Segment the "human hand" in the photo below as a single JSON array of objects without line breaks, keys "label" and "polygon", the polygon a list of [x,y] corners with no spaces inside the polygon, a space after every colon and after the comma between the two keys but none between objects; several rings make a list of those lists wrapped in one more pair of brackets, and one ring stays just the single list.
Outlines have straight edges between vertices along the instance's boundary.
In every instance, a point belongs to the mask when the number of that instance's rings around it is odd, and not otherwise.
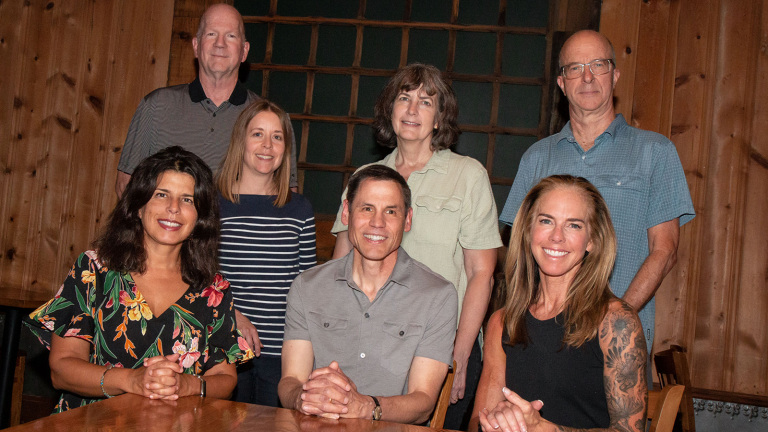
[{"label": "human hand", "polygon": [[307,381],[302,386],[300,397],[299,409],[302,413],[337,419],[344,414],[350,413],[347,405],[350,401],[351,391],[356,392],[356,385],[341,371],[337,362],[333,361],[329,366],[312,371]]},{"label": "human hand", "polygon": [[178,364],[179,354],[172,354],[167,356],[157,356],[144,359],[143,366],[137,369],[141,394],[151,399],[168,399],[173,400],[178,399],[180,386],[180,376],[184,374],[181,365]]},{"label": "human hand", "polygon": [[456,369],[454,373],[454,379],[451,390],[450,403],[454,404],[458,402],[458,400],[463,399],[466,387],[467,372],[468,362],[468,358],[460,358],[454,354],[454,359],[456,362]]},{"label": "human hand", "polygon": [[479,414],[480,425],[484,431],[499,430],[505,432],[531,432],[536,430],[541,424],[545,422],[541,417],[539,411],[543,406],[543,402],[539,400],[529,402],[507,388],[505,386],[502,390],[506,400],[499,402],[496,407],[491,410],[484,408]]},{"label": "human hand", "polygon": [[238,329],[246,341],[253,351],[255,356],[259,358],[263,345],[260,341],[257,329],[255,327],[248,318],[243,315],[242,313],[235,309],[236,323]]}]

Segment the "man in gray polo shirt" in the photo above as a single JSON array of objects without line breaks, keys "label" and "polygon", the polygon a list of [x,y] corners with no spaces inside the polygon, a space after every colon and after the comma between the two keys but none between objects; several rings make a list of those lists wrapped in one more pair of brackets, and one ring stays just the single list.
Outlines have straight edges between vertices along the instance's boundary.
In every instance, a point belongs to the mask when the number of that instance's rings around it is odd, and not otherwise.
[{"label": "man in gray polo shirt", "polygon": [[457,294],[451,283],[408,256],[400,246],[403,234],[410,229],[412,213],[408,184],[396,171],[383,165],[371,165],[354,174],[350,180],[341,220],[346,225],[353,248],[346,256],[306,271],[295,279],[288,294],[282,361],[283,369],[278,391],[282,405],[308,414],[336,418],[370,418],[405,423],[423,423],[428,419],[435,406],[442,383],[451,362],[457,315]]},{"label": "man in gray polo shirt", "polygon": [[[245,61],[249,50],[249,44],[245,39],[243,20],[239,12],[231,6],[224,4],[215,4],[207,9],[201,18],[198,30],[192,44],[199,65],[198,76],[193,83],[161,88],[149,93],[140,103],[132,119],[119,162],[115,189],[119,198],[127,184],[134,169],[145,158],[167,147],[179,145],[201,157],[213,171],[217,170],[227,151],[235,121],[242,111],[259,97],[238,81],[238,72],[241,62]],[[291,167],[291,188],[297,185],[296,175],[295,142],[293,144]]]}]

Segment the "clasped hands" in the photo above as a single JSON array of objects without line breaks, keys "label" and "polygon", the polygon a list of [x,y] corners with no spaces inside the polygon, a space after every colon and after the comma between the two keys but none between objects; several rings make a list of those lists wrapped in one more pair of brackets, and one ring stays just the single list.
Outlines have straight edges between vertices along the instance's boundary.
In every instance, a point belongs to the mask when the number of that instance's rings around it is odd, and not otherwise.
[{"label": "clasped hands", "polygon": [[497,404],[497,406],[490,411],[485,407],[479,414],[480,425],[483,431],[524,432],[531,432],[535,431],[547,421],[541,417],[539,412],[544,405],[541,400],[530,402],[522,398],[514,392],[505,387],[502,389],[505,399]]},{"label": "clasped hands", "polygon": [[309,415],[314,415],[333,419],[346,418],[365,418],[370,417],[373,409],[373,402],[371,397],[358,393],[355,383],[342,372],[337,362],[333,361],[329,366],[312,371],[308,379],[302,386],[302,390],[299,396],[300,400],[295,405],[300,412]]},{"label": "clasped hands", "polygon": [[182,367],[178,362],[179,354],[173,354],[165,356],[157,356],[145,359],[144,358],[143,367],[135,369],[134,380],[134,388],[138,388],[136,393],[152,399],[177,400],[182,393],[184,371]]}]

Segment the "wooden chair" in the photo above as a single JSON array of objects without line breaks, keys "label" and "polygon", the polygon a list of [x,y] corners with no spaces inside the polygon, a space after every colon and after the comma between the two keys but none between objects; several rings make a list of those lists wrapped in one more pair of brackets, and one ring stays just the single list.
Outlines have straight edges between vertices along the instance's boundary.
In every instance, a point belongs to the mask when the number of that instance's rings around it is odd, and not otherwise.
[{"label": "wooden chair", "polygon": [[686,388],[681,385],[674,384],[665,386],[661,391],[655,390],[648,391],[648,409],[647,418],[651,419],[651,423],[649,432],[672,432],[674,427],[675,421],[680,407],[684,392]]},{"label": "wooden chair", "polygon": [[451,368],[450,366],[437,401],[435,409],[429,423],[429,426],[434,429],[442,429],[444,424],[446,414],[450,401],[451,390],[453,384],[456,366],[455,360]]},{"label": "wooden chair", "polygon": [[687,360],[684,348],[678,345],[671,345],[669,349],[660,352],[654,355],[654,361],[660,384],[663,390],[666,385],[675,384],[683,385],[685,388],[683,399],[680,410],[681,416],[681,424],[683,432],[695,432],[695,421],[690,377]]}]

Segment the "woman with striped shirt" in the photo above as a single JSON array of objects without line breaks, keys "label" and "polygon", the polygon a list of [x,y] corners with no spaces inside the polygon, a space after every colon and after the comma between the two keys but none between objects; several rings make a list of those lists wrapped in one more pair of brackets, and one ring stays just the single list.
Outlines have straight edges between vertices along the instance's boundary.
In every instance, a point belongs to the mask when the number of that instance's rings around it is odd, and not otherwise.
[{"label": "woman with striped shirt", "polygon": [[238,328],[254,350],[257,357],[238,369],[238,384],[233,398],[238,401],[278,407],[277,386],[281,376],[281,353],[284,328],[286,297],[292,281],[301,272],[316,264],[315,225],[312,206],[306,198],[289,190],[290,174],[291,146],[285,144],[292,142],[290,120],[286,112],[272,102],[261,99],[244,110],[235,123],[229,149],[217,175],[217,185],[221,194],[221,239],[219,254],[221,271],[230,282],[234,298]]}]

